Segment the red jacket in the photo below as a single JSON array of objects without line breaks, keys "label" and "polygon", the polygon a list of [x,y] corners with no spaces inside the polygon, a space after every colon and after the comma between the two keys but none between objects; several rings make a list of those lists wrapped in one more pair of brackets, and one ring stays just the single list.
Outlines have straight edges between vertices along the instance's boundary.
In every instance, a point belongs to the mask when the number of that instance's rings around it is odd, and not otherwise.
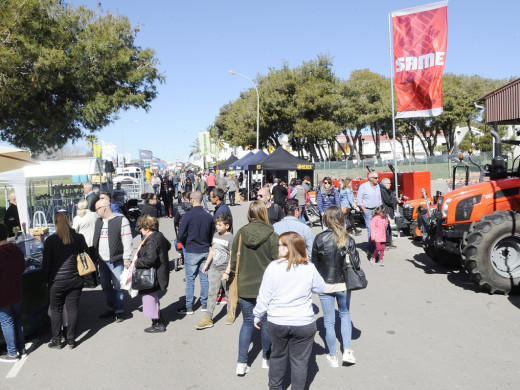
[{"label": "red jacket", "polygon": [[8,306],[16,303],[22,300],[22,275],[25,269],[25,259],[22,251],[14,244],[9,243],[4,245],[0,245],[0,307]]}]

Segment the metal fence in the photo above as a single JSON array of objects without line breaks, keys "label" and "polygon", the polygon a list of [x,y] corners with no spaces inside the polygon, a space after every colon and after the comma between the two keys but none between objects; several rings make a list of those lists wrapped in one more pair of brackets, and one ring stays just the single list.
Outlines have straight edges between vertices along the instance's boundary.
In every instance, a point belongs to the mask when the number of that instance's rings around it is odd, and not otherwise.
[{"label": "metal fence", "polygon": [[[329,176],[333,178],[341,178],[348,177],[353,179],[360,178],[366,178],[368,170],[366,166],[377,171],[385,171],[389,170],[388,164],[395,165],[393,160],[364,159],[358,162],[354,160],[315,162],[315,175],[320,181],[324,176]],[[431,180],[442,179],[450,180],[453,173],[453,168],[458,162],[458,158],[454,155],[449,156],[444,154],[439,156],[432,156],[424,158],[414,158],[397,161],[397,171],[431,171]],[[480,165],[490,164],[493,157],[492,152],[484,152],[480,153],[472,153],[471,160]],[[468,153],[464,153],[464,160],[470,167],[471,175],[476,175],[479,171],[478,167],[470,163]],[[508,167],[512,168],[514,160],[512,153],[504,153],[508,161]],[[518,167],[518,159],[514,164]]]}]

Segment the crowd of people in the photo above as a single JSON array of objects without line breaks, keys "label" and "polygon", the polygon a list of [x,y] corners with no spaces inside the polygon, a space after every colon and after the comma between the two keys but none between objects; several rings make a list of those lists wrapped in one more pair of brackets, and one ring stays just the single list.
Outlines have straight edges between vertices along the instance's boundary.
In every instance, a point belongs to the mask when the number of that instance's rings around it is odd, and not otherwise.
[{"label": "crowd of people", "polygon": [[[278,389],[284,379],[286,364],[291,363],[292,389],[304,388],[316,327],[312,305],[312,294],[318,294],[324,316],[326,360],[332,367],[355,364],[356,359],[351,348],[352,326],[350,315],[351,295],[344,271],[346,258],[359,259],[353,236],[361,234],[352,215],[356,211],[363,214],[368,233],[368,253],[372,264],[383,264],[385,247],[391,245],[388,216],[392,217],[397,201],[385,179],[379,185],[377,172],[370,173],[368,182],[361,185],[355,200],[350,179],[343,179],[337,187],[331,178],[325,177],[316,190],[316,200],[322,223],[322,232],[314,236],[305,215],[312,188],[310,178],[296,179],[288,187],[278,180],[258,190],[258,199],[249,204],[246,225],[234,232],[232,210],[240,184],[234,176],[196,175],[190,172],[185,175],[154,176],[152,183],[153,192],[144,194],[140,215],[135,227],[114,204],[110,193],[96,194],[89,182],[84,185],[85,198],[77,204],[77,214],[71,224],[65,211],[55,215],[56,232],[45,241],[43,255],[43,274],[49,289],[49,313],[51,320],[50,349],[75,348],[79,303],[83,288],[101,285],[107,309],[98,315],[100,319],[113,319],[117,324],[125,319],[125,295],[122,276],[124,270],[149,270],[156,278],[153,286],[140,290],[143,316],[151,320],[151,325],[143,330],[148,333],[163,333],[168,325],[161,312],[160,297],[165,294],[169,283],[169,252],[172,245],[159,230],[159,217],[174,218],[177,240],[182,246],[186,284],[184,305],[176,310],[183,317],[195,312],[195,282],[198,276],[200,287],[200,307],[203,317],[194,327],[199,330],[213,327],[214,310],[218,301],[227,302],[226,326],[233,324],[238,313],[243,318],[238,337],[237,375],[242,376],[250,371],[249,349],[255,329],[259,330],[262,347],[262,368],[269,369],[269,388]],[[0,317],[8,351],[0,360],[15,361],[26,354],[20,312],[22,268],[11,267],[10,285],[18,294],[4,294],[4,280],[0,285]],[[16,246],[7,242],[9,228],[0,225],[0,251],[7,254],[13,263],[21,258]],[[87,252],[97,265],[97,271],[87,277],[79,276],[76,256]],[[227,286],[237,278],[237,309],[232,305]],[[339,313],[341,358],[337,357],[336,313]],[[132,247],[136,231],[142,236],[138,248]],[[214,207],[212,215],[208,209],[207,198]]]}]

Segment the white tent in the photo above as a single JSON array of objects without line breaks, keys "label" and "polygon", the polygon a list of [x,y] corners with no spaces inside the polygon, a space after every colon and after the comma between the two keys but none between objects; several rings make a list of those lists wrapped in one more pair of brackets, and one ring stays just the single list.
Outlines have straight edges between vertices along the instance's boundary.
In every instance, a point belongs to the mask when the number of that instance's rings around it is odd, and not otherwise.
[{"label": "white tent", "polygon": [[103,175],[104,171],[104,165],[101,159],[94,157],[89,158],[79,158],[60,160],[41,161],[38,165],[30,166],[26,166],[24,170],[26,178],[62,176],[85,175]]},{"label": "white tent", "polygon": [[[30,225],[28,213],[27,194],[25,178],[23,169],[19,169],[0,173],[0,185],[12,185],[15,191],[19,217],[21,224],[26,223],[27,229]],[[6,204],[6,209],[8,206]]]}]

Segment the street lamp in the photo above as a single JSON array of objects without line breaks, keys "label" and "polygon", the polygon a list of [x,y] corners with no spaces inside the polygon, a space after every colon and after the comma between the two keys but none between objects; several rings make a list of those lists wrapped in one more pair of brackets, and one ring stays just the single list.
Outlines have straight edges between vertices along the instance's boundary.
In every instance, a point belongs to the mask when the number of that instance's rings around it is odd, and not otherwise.
[{"label": "street lamp", "polygon": [[248,77],[240,73],[230,70],[229,69],[229,74],[234,75],[238,75],[243,77],[250,81],[253,85],[256,91],[257,97],[257,130],[256,145],[256,149],[258,152],[259,148],[259,93],[256,84]]},{"label": "street lamp", "polygon": [[133,123],[139,123],[139,120],[134,120],[129,122],[128,122],[123,125],[122,128],[121,132],[122,142],[122,146],[123,164],[124,164],[125,157],[124,150],[124,129],[126,126],[127,125]]}]

